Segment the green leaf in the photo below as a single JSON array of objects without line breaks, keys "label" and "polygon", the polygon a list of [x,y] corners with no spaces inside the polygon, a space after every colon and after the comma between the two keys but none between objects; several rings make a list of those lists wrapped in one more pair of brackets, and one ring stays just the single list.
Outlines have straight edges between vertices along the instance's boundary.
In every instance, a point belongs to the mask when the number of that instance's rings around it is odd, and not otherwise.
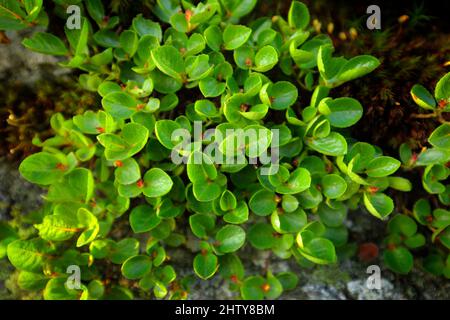
[{"label": "green leaf", "polygon": [[85,168],[76,168],[66,175],[58,182],[50,186],[46,199],[49,201],[57,203],[69,202],[86,203],[92,198],[94,189],[94,179],[91,171]]},{"label": "green leaf", "polygon": [[115,173],[115,177],[117,181],[121,184],[130,184],[136,182],[140,179],[141,176],[140,169],[139,165],[135,159],[131,158],[127,159],[126,159],[116,168]]},{"label": "green leaf", "polygon": [[39,273],[41,272],[47,257],[45,244],[42,239],[37,238],[32,240],[16,240],[10,243],[7,248],[7,252],[8,258],[11,263],[16,269]]},{"label": "green leaf", "polygon": [[235,224],[240,224],[245,222],[248,220],[249,212],[247,204],[243,201],[239,201],[237,204],[236,208],[229,211],[223,216],[223,220],[228,223]]},{"label": "green leaf", "polygon": [[312,149],[321,153],[325,155],[334,156],[338,156],[347,154],[347,143],[344,137],[340,134],[336,132],[331,132],[327,137],[321,138],[306,138],[305,143]]},{"label": "green leaf", "polygon": [[212,118],[216,117],[220,115],[219,111],[216,107],[214,103],[209,100],[203,99],[201,100],[197,100],[194,107],[196,112],[202,116],[209,117],[207,118]]},{"label": "green leaf", "polygon": [[384,261],[388,268],[398,273],[402,274],[406,274],[410,272],[413,266],[413,257],[409,250],[403,247],[399,247],[391,250],[384,251],[383,255]]},{"label": "green leaf", "polygon": [[266,72],[273,68],[277,63],[278,61],[278,54],[274,47],[269,45],[262,47],[256,54],[255,57],[255,65],[254,70],[258,72]]},{"label": "green leaf", "polygon": [[277,110],[284,110],[293,105],[297,101],[298,95],[298,91],[296,87],[292,83],[285,81],[280,81],[273,84],[269,83],[263,86],[260,92],[260,98],[262,102],[266,104],[271,108]]},{"label": "green leaf", "polygon": [[342,225],[346,219],[347,215],[348,208],[340,202],[335,202],[331,204],[323,203],[320,204],[317,212],[320,218],[320,221],[328,227],[338,227]]},{"label": "green leaf", "polygon": [[[450,73],[448,73],[442,77],[438,82],[436,85],[434,94],[437,101],[446,100],[448,104],[449,103],[450,95]],[[447,109],[448,111],[448,106]]]},{"label": "green leaf", "polygon": [[187,22],[186,17],[184,13],[180,12],[171,16],[170,21],[170,23],[174,29],[178,31],[183,33],[187,33],[189,29],[188,20]]},{"label": "green leaf", "polygon": [[77,219],[69,215],[59,214],[55,214],[46,216],[41,224],[36,224],[35,228],[39,230],[39,236],[43,239],[51,241],[63,241],[67,240],[71,238],[77,233],[81,231],[81,228],[79,228]]},{"label": "green leaf", "polygon": [[68,168],[68,164],[66,158],[60,156],[45,152],[40,152],[27,157],[20,165],[19,170],[23,177],[30,182],[42,185],[49,185],[59,180],[66,173]]},{"label": "green leaf", "polygon": [[200,90],[204,97],[216,97],[220,95],[225,91],[226,85],[227,84],[218,81],[214,78],[212,77],[208,77],[201,80],[200,81],[199,86]]},{"label": "green leaf", "polygon": [[309,188],[311,183],[311,176],[308,170],[301,168],[297,168],[289,176],[288,180],[277,186],[275,190],[277,193],[284,194],[296,194],[301,192]]},{"label": "green leaf", "polygon": [[439,148],[450,150],[450,124],[446,123],[444,123],[434,130],[428,139],[429,143],[434,146],[434,147]]},{"label": "green leaf", "polygon": [[86,7],[90,16],[99,24],[101,24],[105,15],[104,8],[103,4],[102,4],[101,0],[94,0],[86,2]]},{"label": "green leaf", "polygon": [[309,11],[307,7],[304,3],[297,1],[293,1],[291,4],[288,14],[288,22],[290,27],[292,28],[301,29],[305,29],[309,24],[310,20],[310,16]]},{"label": "green leaf", "polygon": [[23,45],[30,50],[45,54],[56,55],[60,56],[67,55],[69,52],[61,39],[51,34],[42,32],[36,32],[32,38],[24,39],[22,42]]},{"label": "green leaf", "polygon": [[251,29],[245,26],[241,25],[232,25],[230,24],[224,29],[223,36],[224,45],[226,50],[234,50],[240,47],[246,43],[252,33]]},{"label": "green leaf", "polygon": [[173,185],[173,181],[167,173],[162,170],[158,168],[153,168],[148,170],[144,176],[144,183],[143,192],[145,196],[150,197],[160,197],[168,193],[171,189]]},{"label": "green leaf", "polygon": [[401,166],[401,162],[391,157],[385,156],[381,156],[375,158],[370,161],[366,167],[366,174],[370,177],[384,177],[389,175],[395,172]]},{"label": "green leaf", "polygon": [[209,232],[213,229],[215,225],[215,221],[212,215],[197,213],[195,214],[190,216],[189,219],[189,223],[193,234],[199,238],[206,238],[208,233]]},{"label": "green leaf", "polygon": [[299,280],[297,275],[295,273],[291,272],[281,272],[275,275],[279,281],[282,284],[283,290],[292,290],[296,288],[298,284]]},{"label": "green leaf", "polygon": [[252,246],[257,249],[262,250],[271,249],[274,245],[276,240],[275,236],[276,233],[272,226],[266,223],[256,223],[251,226],[248,231],[248,240]]},{"label": "green leaf", "polygon": [[19,274],[17,281],[18,286],[22,289],[25,290],[33,291],[40,290],[44,289],[46,285],[49,280],[45,275],[26,271],[21,271]]},{"label": "green leaf", "polygon": [[120,136],[113,134],[102,134],[97,136],[97,140],[105,147],[105,155],[106,159],[111,161],[124,160],[127,158],[131,157],[142,150],[147,143],[149,132],[147,128],[137,123],[127,123],[123,128]]},{"label": "green leaf", "polygon": [[137,111],[137,107],[139,102],[132,97],[132,96],[125,92],[112,92],[103,97],[102,101],[102,105],[105,110],[113,117],[118,120],[128,119]]},{"label": "green leaf", "polygon": [[160,24],[152,21],[148,19],[143,18],[141,14],[140,14],[134,18],[132,24],[133,28],[139,35],[141,37],[148,35],[152,36],[156,38],[160,41],[162,40],[162,32]]},{"label": "green leaf", "polygon": [[112,47],[113,48],[118,48],[120,45],[119,39],[119,35],[114,32],[111,30],[103,29],[98,30],[93,36],[93,38],[97,44],[98,44],[103,47],[108,48]]},{"label": "green leaf", "polygon": [[232,210],[236,208],[237,204],[236,198],[233,193],[228,190],[225,190],[222,194],[220,200],[220,206],[221,210],[226,211]]},{"label": "green leaf", "polygon": [[269,191],[264,189],[260,190],[253,194],[249,201],[249,206],[252,212],[260,216],[267,216],[271,214],[277,207],[277,199],[274,192]]},{"label": "green leaf", "polygon": [[205,181],[201,181],[193,184],[193,192],[195,197],[198,201],[205,202],[211,201],[216,199],[221,196],[222,190],[221,186],[217,183],[213,181],[209,180]]},{"label": "green leaf", "polygon": [[142,233],[147,232],[153,229],[161,223],[161,219],[156,215],[156,211],[150,206],[146,205],[140,205],[132,209],[129,218],[130,225],[134,233]]},{"label": "green leaf", "polygon": [[82,292],[80,290],[70,289],[67,285],[67,277],[56,277],[48,281],[46,286],[43,292],[43,298],[46,300],[78,300],[80,297]]},{"label": "green leaf", "polygon": [[400,177],[388,177],[389,183],[389,187],[399,191],[408,192],[412,190],[412,183],[407,179]]},{"label": "green leaf", "polygon": [[357,123],[361,118],[363,114],[363,109],[360,103],[355,99],[346,97],[342,97],[342,98],[322,100],[318,107],[320,112],[326,116],[332,126],[340,128],[344,128],[349,127]]},{"label": "green leaf", "polygon": [[391,219],[388,224],[388,229],[390,233],[400,233],[408,237],[413,236],[417,231],[417,226],[414,220],[407,216],[406,215],[398,214]]},{"label": "green leaf", "polygon": [[206,42],[207,45],[214,51],[220,51],[221,46],[223,42],[221,29],[216,25],[211,25],[204,31],[204,35]]},{"label": "green leaf", "polygon": [[[326,264],[335,263],[337,259],[335,248],[333,244],[330,240],[323,238],[318,237],[307,241],[302,237],[302,233],[299,233],[297,237],[297,241],[299,244],[299,253],[307,259],[317,264]],[[300,237],[303,240],[298,241]]]},{"label": "green leaf", "polygon": [[155,126],[155,130],[156,136],[159,142],[165,147],[170,150],[174,148],[179,142],[179,140],[172,140],[172,136],[174,133],[174,131],[182,129],[181,125],[177,122],[172,120],[160,120],[156,122]]},{"label": "green leaf", "polygon": [[135,54],[138,48],[138,41],[139,41],[137,33],[131,30],[127,30],[123,32],[120,35],[119,41],[122,49],[131,57]]},{"label": "green leaf", "polygon": [[344,194],[347,188],[347,185],[344,179],[340,176],[336,174],[330,174],[322,177],[321,182],[323,194],[327,197],[331,199],[335,199],[338,198]]},{"label": "green leaf", "polygon": [[222,253],[228,253],[236,251],[243,246],[246,236],[245,231],[241,227],[233,225],[226,225],[219,230],[216,235],[216,241],[218,242],[217,249]]},{"label": "green leaf", "polygon": [[299,207],[298,209],[292,212],[284,212],[281,210],[274,211],[271,216],[271,222],[274,229],[279,233],[295,233],[300,231],[302,227],[306,225],[307,221],[307,217],[305,212]]},{"label": "green leaf", "polygon": [[432,110],[434,110],[436,106],[436,102],[435,100],[429,91],[424,87],[421,85],[417,84],[412,87],[410,93],[415,103],[421,107],[425,109]]},{"label": "green leaf", "polygon": [[158,69],[162,72],[173,78],[178,80],[182,80],[182,75],[185,71],[185,67],[183,59],[180,52],[176,48],[172,46],[166,45],[162,46],[152,50],[151,54],[154,61]]},{"label": "green leaf", "polygon": [[149,273],[152,267],[152,263],[150,257],[143,255],[139,255],[128,258],[123,264],[121,270],[124,277],[130,280],[134,280],[139,279]]},{"label": "green leaf", "polygon": [[367,74],[371,72],[379,66],[380,64],[379,60],[372,56],[368,55],[362,55],[353,58],[346,62],[342,67],[338,75],[338,79],[341,83],[349,81],[358,78]]},{"label": "green leaf", "polygon": [[219,266],[218,264],[218,260],[217,256],[211,253],[205,252],[206,253],[197,254],[194,259],[193,264],[194,271],[201,279],[205,280],[211,278],[216,272]]},{"label": "green leaf", "polygon": [[392,199],[383,193],[370,194],[366,192],[364,194],[364,203],[368,211],[373,215],[378,218],[383,220],[392,212],[394,208],[394,204]]},{"label": "green leaf", "polygon": [[264,293],[263,289],[262,289],[266,282],[265,279],[260,276],[253,276],[246,279],[243,284],[240,288],[241,295],[244,300],[262,300],[264,297]]},{"label": "green leaf", "polygon": [[113,243],[110,254],[109,258],[113,264],[121,264],[131,257],[138,255],[139,251],[139,243],[137,239],[131,238],[125,238],[116,243]]}]

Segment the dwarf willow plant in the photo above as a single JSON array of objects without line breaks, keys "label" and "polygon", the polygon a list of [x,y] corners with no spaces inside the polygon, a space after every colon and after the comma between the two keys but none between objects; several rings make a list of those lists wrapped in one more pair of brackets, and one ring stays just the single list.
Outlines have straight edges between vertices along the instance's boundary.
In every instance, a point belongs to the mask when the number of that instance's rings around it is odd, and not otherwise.
[{"label": "dwarf willow plant", "polygon": [[[56,136],[44,141],[34,140],[43,150],[27,158],[20,164],[20,172],[28,181],[48,188],[43,209],[32,219],[37,233],[25,239],[8,227],[2,229],[1,253],[20,271],[19,286],[29,290],[42,290],[45,299],[124,299],[133,297],[131,281],[144,292],[152,292],[156,298],[186,299],[192,279],[178,279],[169,259],[170,247],[183,246],[188,240],[195,251],[193,266],[195,274],[202,279],[220,276],[245,299],[278,298],[284,290],[295,288],[298,276],[290,272],[273,274],[268,270],[262,275],[247,276],[238,252],[245,247],[270,251],[281,259],[294,259],[302,266],[334,263],[348,252],[348,233],[344,223],[348,211],[362,204],[377,218],[386,219],[394,209],[393,201],[385,192],[389,187],[407,192],[412,188],[409,180],[391,176],[400,166],[400,161],[384,155],[378,147],[351,139],[346,131],[362,117],[364,107],[351,97],[328,98],[331,89],[373,71],[380,64],[376,58],[362,55],[349,59],[333,56],[332,42],[327,35],[310,36],[310,14],[303,3],[293,0],[286,20],[280,16],[258,18],[247,25],[239,24],[239,19],[252,11],[257,1],[213,0],[201,2],[158,0],[152,11],[160,23],[138,15],[126,30],[115,18],[106,19],[102,1],[75,1],[86,13],[78,30],[65,30],[67,42],[49,33],[38,33],[23,42],[26,48],[39,52],[67,57],[61,65],[81,70],[80,83],[86,89],[99,92],[103,109],[66,119],[60,114],[53,115],[50,122]],[[21,26],[30,24],[43,15],[40,1],[2,1],[2,21],[16,19]],[[215,163],[205,149],[218,143],[216,134],[239,129],[244,135],[254,129],[263,134],[254,140],[247,139],[237,148],[223,148],[238,136],[227,136],[215,150],[224,153],[226,158],[243,157],[244,163]],[[194,137],[198,122],[202,132],[214,132],[180,147],[181,138],[173,133],[180,130]],[[80,266],[81,283],[79,287],[69,286],[67,268]],[[279,160],[273,163],[254,161],[263,152],[277,151]],[[54,0],[60,11],[74,1]],[[178,164],[172,160],[174,152],[189,160]],[[250,152],[252,144],[260,149],[255,155]],[[195,157],[203,160],[199,163],[190,160]]]},{"label": "dwarf willow plant", "polygon": [[429,255],[423,261],[424,268],[434,274],[450,278],[450,211],[446,209],[450,204],[450,186],[448,182],[450,157],[450,122],[445,120],[444,114],[450,111],[450,73],[446,73],[438,82],[435,87],[434,96],[424,87],[419,84],[413,86],[410,93],[416,104],[426,112],[413,115],[418,118],[434,118],[441,124],[429,135],[428,140],[431,147],[424,146],[420,151],[416,152],[406,143],[402,144],[400,148],[400,156],[405,170],[420,170],[421,179],[423,188],[430,196],[426,198],[421,198],[416,201],[412,211],[407,210],[407,215],[396,216],[389,224],[389,235],[386,240],[387,249],[384,253],[385,263],[393,270],[400,273],[407,273],[413,268],[414,258],[409,250],[424,246],[426,242],[425,237],[417,231],[417,224],[424,226],[431,231],[431,241],[433,245]]}]

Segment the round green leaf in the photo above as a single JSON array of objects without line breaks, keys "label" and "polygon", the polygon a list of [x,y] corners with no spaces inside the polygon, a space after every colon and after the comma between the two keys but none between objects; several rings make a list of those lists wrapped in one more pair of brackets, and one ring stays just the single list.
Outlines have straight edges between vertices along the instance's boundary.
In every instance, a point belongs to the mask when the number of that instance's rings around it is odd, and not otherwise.
[{"label": "round green leaf", "polygon": [[331,199],[335,199],[338,198],[344,194],[347,188],[347,185],[344,179],[340,176],[336,174],[329,174],[322,177],[321,182],[323,194],[327,197]]},{"label": "round green leaf", "polygon": [[158,69],[162,72],[173,78],[180,80],[182,79],[181,73],[182,75],[185,70],[184,62],[180,52],[175,47],[167,45],[163,45],[155,49],[153,49],[151,54],[154,61]]},{"label": "round green leaf", "polygon": [[345,97],[334,99],[333,100],[329,99],[319,104],[319,111],[326,116],[332,126],[340,128],[344,128],[349,127],[353,125],[358,122],[361,118],[363,113],[363,109],[360,103],[356,99]]},{"label": "round green leaf", "polygon": [[284,110],[293,105],[297,101],[298,95],[298,91],[296,87],[292,83],[285,81],[280,81],[273,84],[269,83],[263,86],[260,92],[260,98],[262,102],[268,105],[273,109],[278,110]]},{"label": "round green leaf", "polygon": [[290,27],[298,29],[302,29],[306,28],[309,24],[310,20],[310,16],[308,8],[304,3],[297,1],[293,1],[291,4],[288,14],[288,22]]},{"label": "round green leaf", "polygon": [[201,182],[194,183],[193,186],[193,192],[195,197],[198,201],[205,202],[211,201],[216,199],[221,196],[222,190],[222,189],[219,184],[213,181],[199,181]]},{"label": "round green leaf", "polygon": [[161,220],[156,214],[155,210],[151,207],[147,205],[140,205],[132,209],[129,218],[130,225],[134,233],[140,233],[147,232],[151,230],[157,226]]},{"label": "round green leaf", "polygon": [[448,73],[442,77],[438,82],[435,88],[435,93],[434,91],[435,98],[439,101],[443,100],[447,100],[447,102],[449,102],[450,96],[450,73]]},{"label": "round green leaf", "polygon": [[144,176],[144,183],[143,192],[145,196],[150,197],[160,197],[168,193],[171,189],[173,185],[173,182],[169,175],[162,170],[158,168],[153,168],[148,170]]},{"label": "round green leaf", "polygon": [[370,194],[366,192],[364,195],[364,203],[368,211],[373,215],[381,219],[385,219],[394,209],[394,204],[392,199],[388,196],[383,193]]},{"label": "round green leaf", "polygon": [[263,189],[258,191],[250,198],[249,202],[249,206],[252,212],[260,216],[267,216],[271,214],[277,207],[277,203],[275,193],[271,192],[267,190]]},{"label": "round green leaf", "polygon": [[53,183],[59,180],[66,172],[67,168],[67,164],[65,159],[53,154],[45,152],[40,152],[27,157],[20,165],[19,170],[23,177],[30,182],[42,185],[48,185]]},{"label": "round green leaf", "polygon": [[263,287],[266,282],[265,279],[260,276],[253,276],[246,279],[240,289],[241,294],[243,299],[246,300],[261,300],[264,298],[264,294]]},{"label": "round green leaf", "polygon": [[340,202],[334,202],[332,207],[325,203],[320,204],[318,210],[318,214],[322,223],[329,227],[337,227],[341,225],[345,220],[347,216],[347,207]]},{"label": "round green leaf", "polygon": [[173,149],[178,143],[178,141],[174,140],[172,140],[172,135],[174,131],[182,129],[181,125],[177,122],[172,120],[158,120],[155,125],[155,133],[158,140],[162,145],[168,149]]},{"label": "round green leaf", "polygon": [[379,60],[373,56],[367,55],[362,55],[353,58],[346,62],[342,67],[338,75],[339,82],[346,82],[360,77],[372,71],[377,68],[380,64]]},{"label": "round green leaf", "polygon": [[139,165],[136,160],[132,159],[134,158],[130,158],[124,160],[119,167],[116,168],[115,172],[115,176],[117,180],[120,184],[130,184],[135,182],[139,180],[141,175],[140,173],[140,169]]},{"label": "round green leaf", "polygon": [[299,207],[298,209],[292,212],[284,212],[281,210],[274,211],[271,216],[271,222],[274,229],[279,233],[295,233],[300,231],[302,227],[306,225],[307,221],[307,217],[305,212]]},{"label": "round green leaf", "polygon": [[59,38],[49,33],[39,32],[36,32],[32,38],[23,39],[22,43],[25,47],[33,51],[45,54],[55,55],[59,55],[63,56],[69,54],[68,50],[65,46],[63,41]]},{"label": "round green leaf", "polygon": [[307,259],[315,263],[320,264],[328,264],[336,262],[337,259],[334,244],[330,240],[323,238],[314,238],[306,243],[304,247],[299,249],[300,253]]},{"label": "round green leaf", "polygon": [[132,96],[125,92],[119,91],[121,92],[112,92],[103,97],[102,101],[102,105],[106,112],[107,112],[113,117],[118,120],[127,119],[131,117],[137,110],[138,101],[133,98]]},{"label": "round green leaf", "polygon": [[207,214],[197,213],[195,214],[190,216],[189,219],[189,223],[193,234],[199,238],[206,238],[208,233],[209,232],[214,228],[215,224],[215,220],[213,216]]},{"label": "round green leaf", "polygon": [[277,193],[286,194],[296,194],[301,192],[309,188],[311,183],[311,176],[308,170],[301,168],[296,168],[290,175],[287,181],[277,186],[275,190]]},{"label": "round green leaf", "polygon": [[122,264],[121,271],[124,277],[130,280],[134,280],[139,279],[146,275],[151,269],[152,265],[150,257],[143,255],[138,255],[129,258]]},{"label": "round green leaf", "polygon": [[228,253],[236,251],[243,246],[246,236],[245,231],[241,227],[233,225],[226,225],[219,230],[216,235],[216,241],[218,242],[217,247],[218,250],[223,253]]},{"label": "round green leaf", "polygon": [[251,28],[241,25],[233,25],[229,24],[224,30],[223,35],[223,39],[226,50],[233,50],[238,48],[247,42],[252,32]]},{"label": "round green leaf", "polygon": [[207,45],[214,51],[220,51],[223,39],[222,38],[222,32],[220,28],[216,25],[211,25],[204,31],[204,35],[206,42]]},{"label": "round green leaf", "polygon": [[395,172],[401,166],[401,162],[391,157],[385,156],[381,156],[371,160],[366,167],[366,174],[370,177],[382,177],[387,176]]},{"label": "round green leaf", "polygon": [[266,223],[256,223],[249,228],[248,233],[248,239],[251,245],[257,249],[262,250],[271,249],[274,245],[277,238],[274,237],[275,231],[272,226]]},{"label": "round green leaf", "polygon": [[201,253],[196,255],[193,262],[194,271],[201,279],[205,280],[213,276],[216,272],[219,266],[218,264],[218,260],[217,256],[211,253],[204,253],[206,254]]},{"label": "round green leaf", "polygon": [[436,107],[436,102],[434,98],[428,90],[424,87],[421,85],[417,84],[412,87],[410,93],[415,103],[421,107],[425,109],[432,110]]},{"label": "round green leaf", "polygon": [[444,123],[434,130],[428,139],[429,143],[434,146],[434,147],[439,148],[450,150],[450,124],[446,123]]},{"label": "round green leaf", "polygon": [[278,54],[274,47],[267,45],[262,48],[256,53],[255,58],[255,65],[254,70],[258,72],[266,72],[273,68],[277,63],[278,61]]},{"label": "round green leaf", "polygon": [[413,257],[409,250],[403,247],[399,247],[391,250],[386,250],[383,255],[384,261],[388,268],[398,273],[402,274],[406,274],[410,272],[413,266]]},{"label": "round green leaf", "polygon": [[321,138],[306,138],[305,142],[308,146],[314,150],[326,155],[332,156],[336,156],[345,155],[347,152],[347,143],[344,137],[340,134],[335,132],[331,132],[327,137]]}]

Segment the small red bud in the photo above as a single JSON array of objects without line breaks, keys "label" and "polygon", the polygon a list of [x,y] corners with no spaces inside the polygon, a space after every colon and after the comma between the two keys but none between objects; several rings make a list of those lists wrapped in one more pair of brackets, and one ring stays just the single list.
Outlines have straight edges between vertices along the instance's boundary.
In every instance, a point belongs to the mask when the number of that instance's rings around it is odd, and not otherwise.
[{"label": "small red bud", "polygon": [[266,293],[270,290],[270,285],[268,283],[264,283],[266,284],[262,285],[261,289]]},{"label": "small red bud", "polygon": [[144,187],[144,183],[142,179],[140,179],[136,184],[138,188],[143,188]]}]

